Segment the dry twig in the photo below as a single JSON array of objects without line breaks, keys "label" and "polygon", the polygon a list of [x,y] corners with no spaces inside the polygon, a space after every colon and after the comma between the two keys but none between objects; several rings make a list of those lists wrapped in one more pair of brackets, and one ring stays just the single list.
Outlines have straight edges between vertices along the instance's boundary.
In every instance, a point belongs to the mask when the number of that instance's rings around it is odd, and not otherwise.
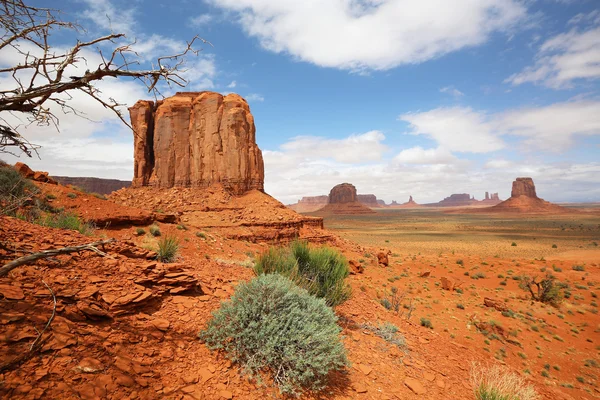
[{"label": "dry twig", "polygon": [[66,254],[83,251],[92,251],[103,256],[108,256],[97,248],[97,246],[103,245],[114,242],[114,238],[111,239],[99,241],[83,245],[67,247],[56,249],[52,249],[34,253],[21,257],[6,264],[0,268],[0,277],[4,276],[13,269],[19,266],[34,262],[38,260],[62,254]]}]

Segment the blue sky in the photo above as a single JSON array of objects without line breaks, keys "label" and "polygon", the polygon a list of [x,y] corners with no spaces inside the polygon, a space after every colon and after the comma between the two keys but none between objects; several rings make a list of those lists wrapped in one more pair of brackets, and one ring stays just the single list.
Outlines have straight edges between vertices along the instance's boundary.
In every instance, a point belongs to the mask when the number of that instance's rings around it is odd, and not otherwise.
[{"label": "blue sky", "polygon": [[[249,101],[257,125],[257,141],[265,156],[265,191],[288,204],[305,195],[326,194],[337,183],[352,182],[360,193],[373,193],[387,201],[406,201],[411,193],[417,202],[434,202],[453,193],[468,192],[482,199],[485,190],[509,197],[512,180],[518,176],[533,176],[540,196],[551,201],[600,201],[600,3],[596,0],[331,0],[310,1],[280,0],[126,1],[60,0],[52,5],[65,11],[64,18],[78,21],[92,35],[106,34],[111,28],[135,39],[142,64],[172,51],[197,34],[214,44],[204,47],[199,57],[188,59],[190,89],[238,93]],[[32,127],[26,131],[43,146],[41,160],[31,160],[31,166],[57,175],[92,176],[132,179],[132,134],[117,122],[114,116],[85,100],[81,104],[95,123],[66,116],[59,134]],[[106,82],[102,91],[130,105],[147,96],[135,82]],[[56,35],[56,46],[69,46],[76,37],[67,33]]]}]

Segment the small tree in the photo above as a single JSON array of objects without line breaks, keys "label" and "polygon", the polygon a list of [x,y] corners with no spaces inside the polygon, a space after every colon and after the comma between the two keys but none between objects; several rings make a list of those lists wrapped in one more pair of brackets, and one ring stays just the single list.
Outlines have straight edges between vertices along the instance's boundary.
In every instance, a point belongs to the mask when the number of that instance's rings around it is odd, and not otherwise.
[{"label": "small tree", "polygon": [[[198,54],[193,45],[198,40],[208,43],[196,36],[177,54],[159,57],[149,69],[137,69],[141,60],[132,48],[133,42],[123,42],[126,36],[122,33],[114,33],[84,41],[78,41],[68,51],[53,44],[52,33],[62,30],[69,30],[79,34],[85,31],[78,25],[61,19],[59,10],[29,6],[22,0],[3,0],[0,4],[0,51],[14,51],[20,59],[16,66],[0,67],[0,80],[14,81],[13,87],[0,87],[0,153],[12,153],[9,148],[16,148],[31,157],[38,147],[32,144],[6,119],[6,115],[23,116],[29,123],[58,126],[59,119],[50,108],[53,103],[66,113],[81,114],[74,105],[69,92],[80,91],[88,95],[105,107],[115,112],[122,122],[131,127],[122,114],[120,103],[114,99],[103,99],[95,83],[107,77],[128,77],[140,80],[155,96],[160,94],[156,86],[160,80],[170,85],[184,87],[188,82],[181,76],[187,53]],[[96,68],[86,69],[84,51],[94,51],[102,60]]]},{"label": "small tree", "polygon": [[557,286],[555,277],[548,272],[544,278],[523,276],[520,281],[519,287],[524,290],[530,293],[532,300],[553,305],[554,306],[559,306],[564,296],[558,284]]}]

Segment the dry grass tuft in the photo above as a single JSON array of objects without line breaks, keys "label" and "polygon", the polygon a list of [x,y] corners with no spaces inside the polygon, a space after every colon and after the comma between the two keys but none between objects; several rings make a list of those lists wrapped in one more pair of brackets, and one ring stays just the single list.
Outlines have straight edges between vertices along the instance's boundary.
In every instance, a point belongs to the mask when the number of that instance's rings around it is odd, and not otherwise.
[{"label": "dry grass tuft", "polygon": [[516,374],[509,371],[507,369],[497,365],[490,367],[483,367],[478,364],[473,364],[471,371],[471,380],[474,389],[475,399],[480,400],[538,400],[540,397],[532,386],[527,384],[525,380]]}]

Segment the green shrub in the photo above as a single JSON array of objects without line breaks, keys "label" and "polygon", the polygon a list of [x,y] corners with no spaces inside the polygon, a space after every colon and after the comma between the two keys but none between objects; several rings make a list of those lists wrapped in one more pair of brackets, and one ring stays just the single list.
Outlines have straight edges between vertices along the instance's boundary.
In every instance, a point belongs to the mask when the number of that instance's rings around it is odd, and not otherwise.
[{"label": "green shrub", "polygon": [[10,166],[0,166],[0,213],[9,215],[13,215],[19,207],[23,205],[25,201],[31,196],[37,194],[39,190],[37,188],[31,181],[22,177],[20,173]]},{"label": "green shrub", "polygon": [[46,194],[46,196],[45,196],[47,200],[55,200],[57,198],[56,195],[49,193],[50,194]]},{"label": "green shrub", "polygon": [[77,214],[70,212],[63,212],[65,211],[54,214],[47,214],[44,216],[39,218],[34,222],[40,225],[48,227],[71,230],[75,230],[84,235],[91,235],[96,227],[91,223],[80,220]]},{"label": "green shrub", "polygon": [[75,193],[70,192],[70,193],[67,194],[67,197],[71,199],[73,199],[77,198],[77,194]]},{"label": "green shrub", "polygon": [[517,246],[516,242],[512,242],[511,246],[516,247]]},{"label": "green shrub", "polygon": [[145,230],[143,228],[139,227],[136,229],[136,233],[139,237],[140,236],[145,234]]},{"label": "green shrub", "polygon": [[554,244],[553,243],[552,248],[557,248],[557,246],[558,245]]},{"label": "green shrub", "polygon": [[299,395],[303,390],[319,390],[325,387],[327,376],[330,371],[343,369],[348,363],[345,350],[340,339],[341,328],[336,324],[337,318],[324,300],[313,297],[304,289],[298,287],[289,279],[277,274],[268,274],[259,276],[248,282],[239,284],[230,300],[222,303],[209,322],[207,328],[198,334],[211,350],[223,350],[232,361],[241,364],[247,374],[259,378],[262,373],[269,372],[282,393]]},{"label": "green shrub", "polygon": [[99,199],[103,200],[107,200],[107,197],[105,195],[93,192],[94,193],[89,193],[93,196]]},{"label": "green shrub", "polygon": [[456,307],[459,309],[464,310],[465,308],[463,304],[459,303],[455,305],[457,306]]},{"label": "green shrub", "polygon": [[536,277],[531,278],[527,276],[523,276],[519,285],[520,288],[530,293],[532,300],[552,305],[556,307],[560,304],[565,294],[561,290],[561,285],[556,282],[555,277],[548,272],[544,278],[540,279]]},{"label": "green shrub", "polygon": [[161,236],[161,232],[159,226],[155,224],[154,224],[149,227],[149,231],[152,236],[156,237]]},{"label": "green shrub", "polygon": [[585,267],[582,265],[573,265],[572,268],[572,270],[577,271],[581,271],[579,272],[585,271]]},{"label": "green shrub", "polygon": [[464,263],[462,259],[458,259],[457,261],[456,259],[456,264],[460,265],[464,265]]},{"label": "green shrub", "polygon": [[420,325],[427,328],[432,329],[434,329],[433,328],[432,324],[430,320],[422,317],[420,320]]},{"label": "green shrub", "polygon": [[199,231],[198,233],[197,231],[195,235],[200,238],[206,240],[206,238],[207,238],[205,233]]},{"label": "green shrub", "polygon": [[165,236],[159,240],[157,254],[158,252],[158,259],[162,262],[169,263],[174,261],[179,251],[179,242],[177,238],[173,236]]},{"label": "green shrub", "polygon": [[299,286],[306,289],[311,294],[320,298],[324,298],[328,305],[334,307],[344,302],[350,297],[351,291],[349,286],[344,281],[349,274],[348,262],[337,250],[325,247],[310,249],[306,242],[294,241],[287,247],[271,247],[266,252],[259,256],[254,268],[257,275],[278,273],[289,278]]}]

